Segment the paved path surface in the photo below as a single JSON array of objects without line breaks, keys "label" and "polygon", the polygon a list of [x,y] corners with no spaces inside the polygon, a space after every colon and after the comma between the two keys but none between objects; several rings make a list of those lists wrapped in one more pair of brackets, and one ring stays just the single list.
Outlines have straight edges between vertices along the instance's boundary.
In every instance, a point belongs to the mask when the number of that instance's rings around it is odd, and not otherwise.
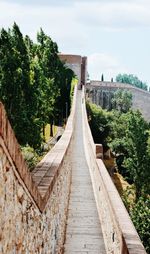
[{"label": "paved path surface", "polygon": [[105,250],[102,232],[98,216],[95,200],[92,187],[91,179],[84,152],[83,140],[82,131],[82,123],[81,100],[81,91],[78,91],[77,100],[77,105],[76,124],[75,128],[73,145],[74,147],[72,157],[72,179],[71,194],[70,198],[68,216],[66,234],[66,241],[64,247],[65,247],[64,254],[106,254]]}]

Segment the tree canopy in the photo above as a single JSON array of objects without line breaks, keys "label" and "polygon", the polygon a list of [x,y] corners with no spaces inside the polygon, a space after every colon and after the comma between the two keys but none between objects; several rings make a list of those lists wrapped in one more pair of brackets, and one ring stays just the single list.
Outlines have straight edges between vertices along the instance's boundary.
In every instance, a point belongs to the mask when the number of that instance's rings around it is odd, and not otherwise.
[{"label": "tree canopy", "polygon": [[15,22],[13,27],[7,31],[1,28],[0,35],[0,99],[4,104],[10,121],[20,144],[24,145],[28,144],[34,147],[40,146],[42,140],[41,135],[41,129],[48,123],[53,123],[53,121],[59,122],[63,120],[66,108],[66,102],[70,108],[70,97],[71,81],[74,75],[73,71],[67,68],[64,63],[61,62],[58,56],[58,48],[56,43],[40,29],[37,35],[37,43],[34,43],[27,35],[24,38],[18,26]]},{"label": "tree canopy", "polygon": [[[144,119],[139,111],[134,111],[130,109],[125,112],[118,107],[110,112],[108,112],[95,105],[91,104],[87,104],[87,111],[89,119],[89,123],[95,143],[101,143],[110,147],[112,151],[116,158],[117,168],[118,172],[130,183],[134,191],[135,199],[130,206],[130,198],[131,197],[127,196],[123,199],[132,219],[135,226],[148,253],[150,253],[149,215],[150,213],[150,171],[149,167],[150,163],[150,126]],[[131,195],[129,191],[127,195]],[[120,101],[120,95],[119,98]]]},{"label": "tree canopy", "polygon": [[118,89],[114,94],[113,98],[112,99],[112,108],[117,110],[123,113],[124,113],[128,112],[132,105],[132,96],[131,92],[127,91],[129,90]]},{"label": "tree canopy", "polygon": [[89,122],[90,127],[92,132],[93,138],[95,143],[100,143],[104,145],[108,144],[107,143],[107,138],[110,134],[110,123],[112,119],[112,115],[111,113],[104,110],[99,106],[95,105],[96,104],[87,103],[87,111]]},{"label": "tree canopy", "polygon": [[148,89],[148,87],[146,83],[147,82],[142,82],[141,79],[140,81],[138,77],[132,74],[118,74],[116,77],[116,81],[118,82],[130,84],[136,87],[146,90]]},{"label": "tree canopy", "polygon": [[149,167],[150,157],[148,153],[148,139],[149,133],[148,135],[149,125],[144,119],[139,111],[134,111],[130,110],[130,111],[124,114],[114,114],[114,119],[111,123],[111,139],[110,146],[112,150],[117,154],[122,156],[123,160],[120,166],[122,170],[121,172],[127,179],[135,184],[137,200],[143,193],[150,193],[149,183],[150,179],[150,174]]}]

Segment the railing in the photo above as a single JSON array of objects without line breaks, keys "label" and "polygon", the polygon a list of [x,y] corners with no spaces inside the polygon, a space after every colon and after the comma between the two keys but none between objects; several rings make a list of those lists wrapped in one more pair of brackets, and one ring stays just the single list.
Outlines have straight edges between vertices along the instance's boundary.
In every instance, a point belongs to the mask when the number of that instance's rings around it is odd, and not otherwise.
[{"label": "railing", "polygon": [[146,253],[141,241],[133,224],[113,183],[101,159],[96,159],[95,146],[89,126],[86,111],[84,89],[83,87],[82,104],[82,112],[84,144],[86,157],[89,167],[93,185],[94,192],[96,200],[99,215],[102,227],[106,249],[107,253],[112,254],[144,254]]}]

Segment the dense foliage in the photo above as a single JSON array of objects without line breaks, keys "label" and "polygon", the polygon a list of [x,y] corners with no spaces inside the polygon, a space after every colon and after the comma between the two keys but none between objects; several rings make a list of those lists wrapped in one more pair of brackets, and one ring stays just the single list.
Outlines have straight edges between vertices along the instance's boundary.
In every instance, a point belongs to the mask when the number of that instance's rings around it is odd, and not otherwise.
[{"label": "dense foliage", "polygon": [[150,194],[150,188],[149,184],[150,180],[150,171],[149,169],[150,157],[148,153],[148,139],[149,133],[148,135],[149,125],[144,119],[139,111],[130,111],[124,114],[119,114],[118,112],[114,112],[114,119],[111,124],[111,139],[110,146],[112,150],[118,157],[117,163],[121,174],[131,183],[135,184],[136,191],[136,195],[137,199],[142,195],[146,193]]},{"label": "dense foliage", "polygon": [[[135,226],[148,253],[150,253],[150,227],[150,181],[150,167],[149,169],[150,161],[150,126],[144,119],[139,111],[128,110],[127,112],[118,108],[120,110],[113,110],[110,112],[108,112],[95,105],[91,104],[87,104],[87,110],[88,114],[89,122],[95,143],[102,143],[109,146],[116,157],[116,161],[119,171],[133,187],[135,195],[135,200],[130,205],[130,197],[129,199],[130,192],[126,193],[126,195],[123,199],[128,210],[130,214]],[[121,94],[120,99],[121,100],[122,96]]]},{"label": "dense foliage", "polygon": [[106,111],[107,110],[103,110],[100,106],[96,106],[95,104],[87,103],[86,107],[87,109],[88,118],[90,127],[92,132],[93,138],[95,143],[100,143],[104,145],[108,144],[107,143],[107,138],[110,134],[110,123],[112,119],[112,115],[111,113]]},{"label": "dense foliage", "polygon": [[150,253],[150,198],[149,196],[147,197],[140,197],[139,199],[134,206],[130,211],[130,215],[135,226],[138,232],[148,254]]},{"label": "dense foliage", "polygon": [[142,89],[147,90],[147,88],[148,88],[146,83],[141,81],[142,80],[139,80],[137,76],[135,76],[132,74],[118,74],[116,78],[117,83],[118,82],[130,84],[137,87]]},{"label": "dense foliage", "polygon": [[114,94],[113,98],[112,99],[112,108],[117,110],[123,113],[126,113],[131,108],[132,104],[132,95],[130,91],[121,89],[118,89]]},{"label": "dense foliage", "polygon": [[42,29],[40,31],[37,35],[37,43],[35,43],[27,36],[24,38],[19,28],[15,22],[13,27],[7,31],[5,29],[1,29],[0,36],[0,99],[4,104],[10,121],[12,125],[19,143],[22,145],[28,144],[33,147],[37,147],[40,146],[42,140],[41,135],[41,129],[48,123],[52,124],[55,123],[61,123],[66,115],[66,104],[69,114],[70,104],[70,97],[71,81],[74,74],[73,74],[72,70],[68,69],[59,59],[58,54],[58,48],[56,43],[52,41],[52,39],[44,33]]}]

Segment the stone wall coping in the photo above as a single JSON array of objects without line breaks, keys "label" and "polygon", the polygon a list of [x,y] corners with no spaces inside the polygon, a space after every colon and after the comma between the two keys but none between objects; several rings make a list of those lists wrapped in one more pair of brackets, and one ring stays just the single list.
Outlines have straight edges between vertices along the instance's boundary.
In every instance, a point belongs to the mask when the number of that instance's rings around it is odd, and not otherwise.
[{"label": "stone wall coping", "polygon": [[13,130],[11,126],[7,117],[6,112],[1,101],[0,104],[0,135],[2,139],[10,157],[12,160],[19,175],[21,179],[24,183],[27,189],[34,200],[40,211],[43,212],[52,191],[54,185],[60,172],[62,163],[64,159],[65,154],[66,154],[72,137],[74,125],[74,119],[76,102],[77,86],[75,86],[73,102],[72,106],[71,113],[68,119],[65,130],[62,136],[55,146],[46,155],[37,166],[34,170],[32,174],[30,172],[24,159],[19,145],[16,138]]},{"label": "stone wall coping", "polygon": [[61,61],[66,61],[68,65],[69,64],[75,64],[73,63],[81,64],[82,62],[82,57],[79,55],[64,54],[58,54],[59,57]]},{"label": "stone wall coping", "polygon": [[119,88],[128,89],[140,91],[140,92],[145,93],[145,94],[150,96],[150,92],[147,91],[131,85],[132,84],[128,84],[119,82],[112,82],[106,81],[108,82],[93,80],[91,80],[90,83],[89,82],[86,86],[86,88],[96,87],[107,88]]},{"label": "stone wall coping", "polygon": [[96,159],[99,171],[99,175],[100,174],[107,192],[109,200],[113,209],[115,216],[116,220],[122,233],[123,238],[129,254],[146,254],[146,252],[137,232],[127,211],[116,188],[112,180],[109,175],[107,170],[102,160],[100,159]]}]

